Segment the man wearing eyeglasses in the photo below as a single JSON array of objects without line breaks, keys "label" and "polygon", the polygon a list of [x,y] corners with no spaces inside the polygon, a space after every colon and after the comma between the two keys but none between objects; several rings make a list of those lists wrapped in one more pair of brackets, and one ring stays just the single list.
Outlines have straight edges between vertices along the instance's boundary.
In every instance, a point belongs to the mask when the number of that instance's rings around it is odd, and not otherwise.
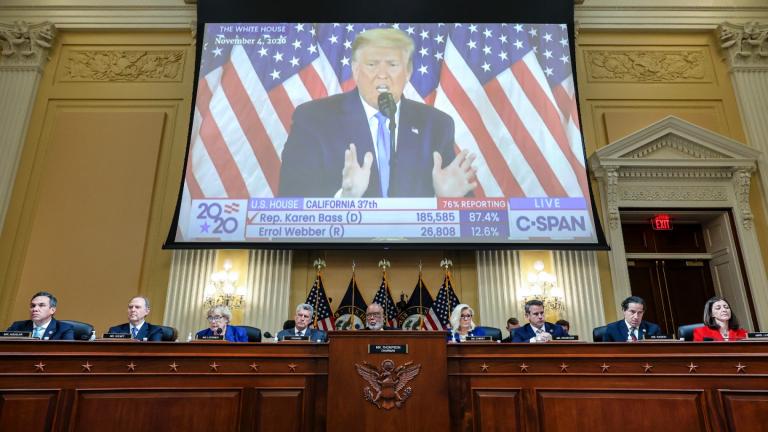
[{"label": "man wearing eyeglasses", "polygon": [[529,323],[517,329],[516,329],[512,338],[512,342],[519,343],[537,343],[548,342],[557,337],[567,336],[567,334],[561,326],[544,321],[544,305],[542,301],[538,300],[531,300],[525,303],[525,317]]},{"label": "man wearing eyeglasses", "polygon": [[398,330],[394,327],[385,326],[384,319],[384,311],[381,305],[377,303],[371,303],[366,310],[366,330],[378,331],[381,330]]},{"label": "man wearing eyeglasses", "polygon": [[285,329],[278,332],[277,337],[278,341],[282,341],[287,337],[293,336],[302,337],[308,337],[308,340],[314,342],[323,342],[327,341],[327,334],[321,330],[311,328],[310,325],[312,321],[314,309],[311,305],[304,303],[297,305],[294,319],[295,325],[293,328]]},{"label": "man wearing eyeglasses", "polygon": [[109,329],[108,333],[129,333],[133,339],[143,341],[162,341],[162,329],[145,321],[146,316],[150,313],[149,300],[141,295],[130,299],[128,306],[128,323],[114,326]]}]

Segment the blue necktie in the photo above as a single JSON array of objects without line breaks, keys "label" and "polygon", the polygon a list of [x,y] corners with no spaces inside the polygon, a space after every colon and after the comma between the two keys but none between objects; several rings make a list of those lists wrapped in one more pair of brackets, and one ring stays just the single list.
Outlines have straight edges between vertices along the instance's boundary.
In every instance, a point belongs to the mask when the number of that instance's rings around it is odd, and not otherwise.
[{"label": "blue necktie", "polygon": [[378,166],[381,188],[382,197],[388,197],[389,181],[390,174],[389,170],[390,150],[390,133],[386,123],[387,119],[385,115],[378,111],[375,115],[378,121],[377,138],[377,166]]},{"label": "blue necktie", "polygon": [[134,327],[131,328],[132,336],[135,339],[137,339],[138,329]]},{"label": "blue necktie", "polygon": [[44,328],[42,327],[35,327],[33,333],[33,338],[42,339]]}]

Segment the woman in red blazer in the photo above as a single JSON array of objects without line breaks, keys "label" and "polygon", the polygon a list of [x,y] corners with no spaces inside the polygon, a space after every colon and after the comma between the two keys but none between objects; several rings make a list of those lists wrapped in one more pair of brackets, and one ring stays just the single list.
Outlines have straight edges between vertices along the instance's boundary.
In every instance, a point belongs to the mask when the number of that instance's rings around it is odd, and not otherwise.
[{"label": "woman in red blazer", "polygon": [[693,341],[731,341],[745,339],[747,336],[747,331],[739,327],[738,320],[734,315],[727,300],[722,297],[715,296],[709,299],[706,303],[704,309],[704,326],[694,329]]}]

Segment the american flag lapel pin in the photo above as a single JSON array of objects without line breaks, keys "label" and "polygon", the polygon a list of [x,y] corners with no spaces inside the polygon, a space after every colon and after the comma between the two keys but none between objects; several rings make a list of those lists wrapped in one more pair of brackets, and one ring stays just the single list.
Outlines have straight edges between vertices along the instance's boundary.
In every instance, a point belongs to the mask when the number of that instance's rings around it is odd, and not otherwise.
[{"label": "american flag lapel pin", "polygon": [[414,127],[412,127],[411,130],[411,132],[417,135],[419,134],[419,129]]}]

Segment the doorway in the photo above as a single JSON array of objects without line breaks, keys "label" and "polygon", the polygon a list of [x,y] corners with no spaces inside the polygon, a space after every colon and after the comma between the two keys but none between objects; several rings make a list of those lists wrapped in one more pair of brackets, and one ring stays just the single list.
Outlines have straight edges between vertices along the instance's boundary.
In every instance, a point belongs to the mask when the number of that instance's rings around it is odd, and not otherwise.
[{"label": "doorway", "polygon": [[643,298],[646,303],[645,319],[658,324],[664,334],[676,336],[678,327],[687,324],[701,323],[703,319],[703,306],[711,296],[720,295],[727,297],[742,323],[752,320],[750,301],[746,297],[738,257],[733,246],[734,237],[722,234],[730,231],[727,211],[676,211],[668,214],[672,222],[671,230],[654,230],[649,220],[660,211],[648,211],[634,210],[622,213],[622,230],[627,258],[626,262],[631,293]]}]

